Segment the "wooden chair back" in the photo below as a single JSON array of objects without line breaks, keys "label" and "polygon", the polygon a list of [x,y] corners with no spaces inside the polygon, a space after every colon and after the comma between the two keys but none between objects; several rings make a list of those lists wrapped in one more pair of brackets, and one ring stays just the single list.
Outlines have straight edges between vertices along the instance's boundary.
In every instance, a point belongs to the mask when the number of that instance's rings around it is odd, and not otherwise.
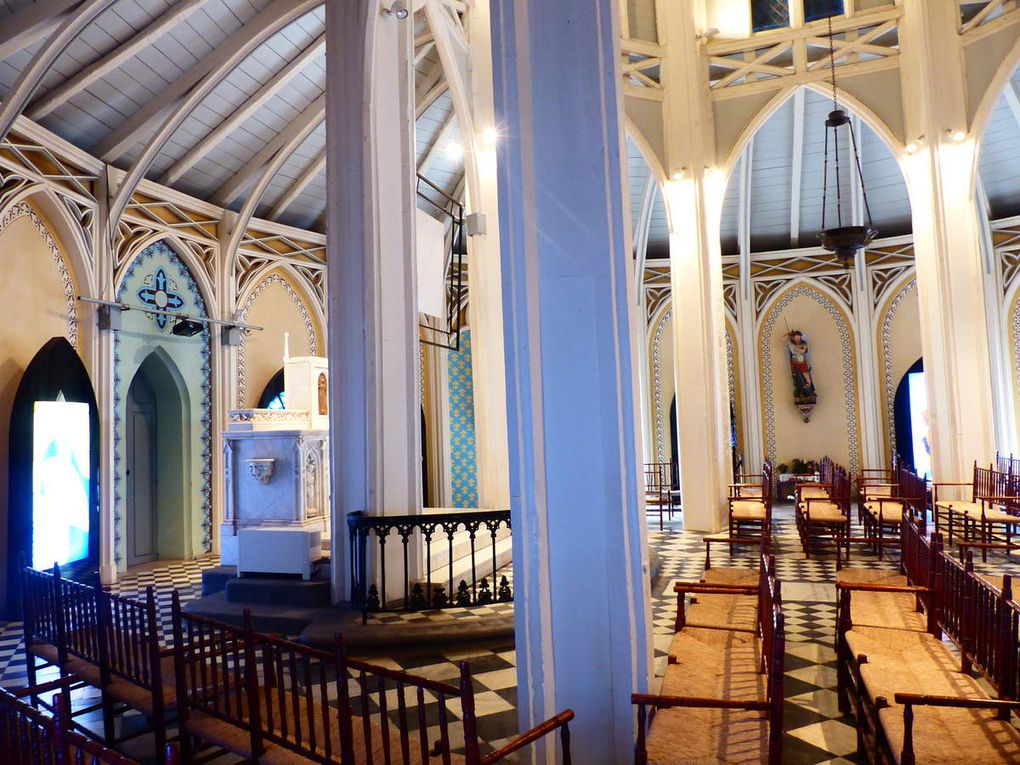
[{"label": "wooden chair back", "polygon": [[[180,727],[185,731],[189,716],[194,712],[200,712],[249,733],[251,740],[251,754],[255,759],[262,753],[259,690],[253,679],[257,679],[257,673],[246,670],[256,664],[254,638],[250,612],[244,611],[244,626],[240,628],[193,614],[185,614],[181,608],[179,596],[176,590],[172,596],[172,608],[177,711]],[[186,761],[190,759],[187,737],[182,737],[183,756]]]},{"label": "wooden chair back", "polygon": [[60,639],[59,634],[60,612],[57,597],[54,574],[48,571],[39,571],[28,566],[23,562],[21,573],[21,590],[24,625],[24,638],[27,647],[36,642],[47,643],[58,647]]},{"label": "wooden chair back", "polygon": [[[140,765],[137,761],[107,748],[71,729],[68,701],[64,691],[56,693],[52,698],[53,718],[22,700],[26,696],[37,696],[60,685],[59,681],[41,686],[25,688],[15,692],[0,688],[0,752],[4,765],[111,765]],[[168,748],[166,765],[181,765],[176,746]]]},{"label": "wooden chair back", "polygon": [[61,665],[72,656],[83,660],[98,667],[106,666],[106,645],[101,635],[98,592],[95,588],[75,581],[61,578],[59,566],[54,566],[55,605],[58,615],[58,647],[61,657]]}]

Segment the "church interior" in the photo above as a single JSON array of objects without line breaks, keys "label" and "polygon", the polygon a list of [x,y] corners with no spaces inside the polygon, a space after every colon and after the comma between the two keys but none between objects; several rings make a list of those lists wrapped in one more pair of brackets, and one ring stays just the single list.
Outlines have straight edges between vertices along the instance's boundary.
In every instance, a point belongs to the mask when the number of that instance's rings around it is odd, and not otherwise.
[{"label": "church interior", "polygon": [[1020,458],[1020,3],[998,0],[0,0],[0,765],[379,764],[1020,763]]}]

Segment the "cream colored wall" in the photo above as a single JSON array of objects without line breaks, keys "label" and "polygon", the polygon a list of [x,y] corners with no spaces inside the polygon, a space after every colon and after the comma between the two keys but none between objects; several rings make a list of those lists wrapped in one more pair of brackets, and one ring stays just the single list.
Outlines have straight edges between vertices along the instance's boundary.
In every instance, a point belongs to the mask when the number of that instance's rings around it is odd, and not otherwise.
[{"label": "cream colored wall", "polygon": [[[253,331],[245,338],[245,387],[242,407],[249,408],[257,406],[264,387],[283,365],[284,332],[289,333],[289,348],[291,356],[313,355],[313,347],[306,324],[305,316],[311,314],[308,308],[299,304],[300,296],[292,287],[288,290],[283,276],[273,279],[269,274],[269,282],[255,299],[245,317],[245,322],[264,327],[264,331]],[[322,344],[318,337],[318,329],[313,326],[316,352],[322,354]]]},{"label": "cream colored wall", "polygon": [[[886,390],[886,379],[881,380],[883,407],[883,420],[886,428],[885,443],[889,444],[889,431],[893,426],[888,417],[890,404],[889,397],[894,398],[899,383],[908,370],[922,355],[918,294],[916,287],[903,291],[905,285],[901,285],[892,294],[880,317],[878,343],[879,352],[884,356],[883,327],[895,300],[902,291],[902,295],[889,322],[889,367],[891,382],[891,391]],[[886,372],[884,360],[879,366],[884,376]]]},{"label": "cream colored wall", "polygon": [[[7,550],[8,472],[8,445],[11,410],[18,385],[26,368],[44,343],[56,336],[68,336],[68,306],[64,282],[45,235],[36,226],[41,224],[47,232],[52,230],[35,209],[29,205],[30,215],[13,216],[10,207],[0,221],[0,304],[3,308],[3,320],[0,324],[0,551]],[[73,280],[69,261],[59,243],[53,236],[65,268]],[[0,581],[5,570],[0,566]],[[0,600],[5,589],[0,588]]]},{"label": "cream colored wall", "polygon": [[[776,463],[787,462],[796,457],[816,460],[827,454],[845,467],[850,467],[849,433],[840,331],[835,321],[825,308],[807,295],[798,295],[779,314],[773,326],[771,337],[767,338],[772,370],[775,449]],[[818,400],[808,423],[803,422],[793,403],[792,382],[785,342],[787,327],[803,331],[810,345],[812,369]],[[759,348],[763,347],[765,338],[760,339]]]}]

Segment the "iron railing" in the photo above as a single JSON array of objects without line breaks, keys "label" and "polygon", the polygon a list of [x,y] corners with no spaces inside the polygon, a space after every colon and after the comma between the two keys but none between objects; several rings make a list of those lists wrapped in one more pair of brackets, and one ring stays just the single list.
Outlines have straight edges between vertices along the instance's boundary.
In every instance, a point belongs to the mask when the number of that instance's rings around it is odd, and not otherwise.
[{"label": "iron railing", "polygon": [[[512,585],[504,574],[498,581],[497,541],[500,526],[510,529],[510,510],[427,513],[419,515],[373,516],[358,511],[347,515],[350,545],[351,601],[361,607],[365,621],[371,611],[415,611],[453,607],[470,607],[513,601]],[[454,591],[454,545],[457,532],[466,532],[470,543],[470,581],[463,577]],[[393,566],[393,554],[387,555],[387,542],[400,545],[402,575],[395,594],[387,585],[387,563]],[[433,578],[433,548],[445,542],[447,549],[446,573],[442,578]],[[483,539],[487,533],[489,539],[482,544],[491,544],[491,570],[480,571],[477,556],[480,535]],[[415,576],[418,567],[412,565],[412,556],[423,550],[423,570],[420,577]],[[374,537],[373,549],[368,548],[370,537]]]}]

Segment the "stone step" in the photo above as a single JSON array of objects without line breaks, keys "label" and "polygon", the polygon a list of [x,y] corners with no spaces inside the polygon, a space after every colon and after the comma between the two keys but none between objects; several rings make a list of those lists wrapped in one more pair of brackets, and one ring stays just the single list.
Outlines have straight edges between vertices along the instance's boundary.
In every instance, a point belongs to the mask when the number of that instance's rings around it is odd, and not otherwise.
[{"label": "stone step", "polygon": [[306,581],[299,578],[284,576],[266,576],[262,575],[228,579],[225,586],[225,599],[227,603],[238,605],[270,605],[301,609],[325,607],[330,605],[330,581],[314,579]]},{"label": "stone step", "polygon": [[237,573],[236,566],[216,566],[218,567],[209,568],[202,571],[202,593],[203,597],[224,591],[228,580],[237,577]]}]

